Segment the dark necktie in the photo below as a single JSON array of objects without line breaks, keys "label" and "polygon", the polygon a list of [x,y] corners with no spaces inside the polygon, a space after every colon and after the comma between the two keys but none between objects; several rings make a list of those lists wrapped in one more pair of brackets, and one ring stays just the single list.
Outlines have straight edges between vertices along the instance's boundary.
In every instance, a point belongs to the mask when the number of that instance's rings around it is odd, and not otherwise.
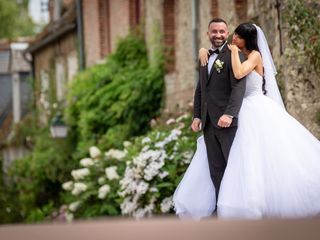
[{"label": "dark necktie", "polygon": [[218,54],[219,54],[219,49],[216,49],[214,50],[210,48],[208,51],[209,52],[209,56],[210,56],[215,53]]}]

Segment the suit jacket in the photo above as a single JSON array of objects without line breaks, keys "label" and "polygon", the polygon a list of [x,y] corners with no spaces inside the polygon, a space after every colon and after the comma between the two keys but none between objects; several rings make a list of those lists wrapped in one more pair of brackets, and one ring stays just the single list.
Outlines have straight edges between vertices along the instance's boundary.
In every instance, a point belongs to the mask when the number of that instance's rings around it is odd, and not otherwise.
[{"label": "suit jacket", "polygon": [[[194,100],[194,118],[201,118],[202,129],[204,129],[206,122],[207,112],[209,115],[212,123],[215,128],[220,128],[217,124],[220,117],[225,113],[234,117],[231,126],[237,126],[237,119],[241,106],[245,91],[246,82],[244,78],[240,80],[235,79],[232,69],[231,60],[231,52],[225,44],[215,61],[219,60],[224,63],[222,68],[219,73],[213,64],[209,75],[208,72],[208,66],[199,66],[199,80],[195,91]],[[241,61],[244,61],[244,56],[240,54]]]}]

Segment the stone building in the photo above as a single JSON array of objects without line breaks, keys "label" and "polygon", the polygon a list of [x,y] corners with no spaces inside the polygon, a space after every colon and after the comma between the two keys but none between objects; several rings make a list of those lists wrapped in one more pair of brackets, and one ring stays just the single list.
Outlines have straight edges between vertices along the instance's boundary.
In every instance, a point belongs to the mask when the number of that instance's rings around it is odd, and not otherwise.
[{"label": "stone building", "polygon": [[10,141],[13,135],[13,125],[21,120],[31,110],[32,102],[32,88],[30,83],[31,67],[29,63],[23,55],[24,50],[28,47],[29,41],[28,39],[17,39],[13,42],[5,40],[0,41],[0,152],[1,154],[3,171],[6,172],[13,160],[25,155],[29,151],[23,146],[11,146],[8,143],[8,139]]},{"label": "stone building", "polygon": [[[184,111],[192,101],[197,78],[197,54],[199,47],[210,47],[206,34],[208,22],[214,17],[220,17],[228,21],[230,34],[240,22],[251,21],[261,26],[265,33],[277,67],[280,73],[278,78],[282,88],[283,95],[288,111],[320,138],[320,127],[314,120],[315,112],[320,111],[318,77],[312,73],[302,74],[305,68],[297,67],[293,59],[284,54],[290,50],[286,34],[285,23],[281,23],[281,15],[288,1],[268,0],[263,1],[255,0],[114,0],[49,0],[51,21],[44,31],[37,38],[35,42],[29,49],[34,58],[35,78],[41,82],[38,95],[42,102],[45,102],[41,92],[47,91],[48,86],[55,89],[57,100],[61,100],[66,90],[66,83],[71,80],[75,73],[80,69],[91,66],[103,60],[108,54],[114,50],[118,39],[127,35],[130,31],[138,26],[145,36],[150,61],[156,58],[157,50],[160,43],[164,45],[165,64],[166,68],[165,81],[165,107],[168,112]],[[53,79],[54,84],[47,84]]]},{"label": "stone building", "polygon": [[27,48],[29,43],[27,39],[21,39],[12,42],[5,40],[0,41],[0,145],[4,143],[10,132],[13,123],[17,123],[27,114],[30,109],[32,98],[32,91],[29,76],[30,78],[31,67],[28,61],[23,57],[23,51]]}]

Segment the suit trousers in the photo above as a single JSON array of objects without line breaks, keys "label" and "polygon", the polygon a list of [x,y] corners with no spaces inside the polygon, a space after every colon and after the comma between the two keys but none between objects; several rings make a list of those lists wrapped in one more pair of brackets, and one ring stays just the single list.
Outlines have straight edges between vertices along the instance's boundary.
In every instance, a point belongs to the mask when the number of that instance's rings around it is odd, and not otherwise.
[{"label": "suit trousers", "polygon": [[229,153],[237,130],[237,126],[226,128],[218,128],[214,127],[212,123],[208,114],[207,115],[206,122],[204,132],[204,136],[207,152],[210,174],[212,180],[215,187],[216,195],[216,204],[218,201],[218,197],[221,183],[227,164]]}]

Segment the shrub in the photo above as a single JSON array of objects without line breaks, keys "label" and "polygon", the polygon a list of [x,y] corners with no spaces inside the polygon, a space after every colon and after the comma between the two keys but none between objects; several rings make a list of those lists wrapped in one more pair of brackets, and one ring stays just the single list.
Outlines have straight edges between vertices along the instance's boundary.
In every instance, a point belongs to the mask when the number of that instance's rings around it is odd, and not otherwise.
[{"label": "shrub", "polygon": [[112,147],[122,148],[122,142],[132,136],[136,136],[142,134],[148,130],[148,122],[159,113],[162,102],[163,86],[163,71],[161,66],[154,67],[150,67],[147,60],[147,53],[144,41],[141,37],[131,35],[120,41],[115,52],[108,57],[106,63],[101,64],[88,69],[77,75],[70,87],[66,112],[68,124],[71,125],[76,132],[78,137],[78,143],[79,157],[85,153],[81,149],[85,149],[94,144],[98,144],[103,150]]},{"label": "shrub", "polygon": [[[69,209],[68,217],[73,216],[79,218],[93,216],[122,214],[139,218],[156,214],[172,212],[172,194],[180,181],[192,157],[196,142],[195,137],[189,128],[190,116],[185,115],[175,120],[170,120],[171,124],[166,126],[160,126],[143,136],[137,137],[131,143],[125,142],[123,151],[112,149],[95,159],[91,158],[81,160],[82,169],[72,171],[73,180],[67,182],[63,185],[67,193],[65,199]],[[119,177],[112,179],[108,179],[106,172],[106,168],[115,168]],[[103,191],[103,185],[107,193],[102,200],[98,197]],[[84,164],[87,160],[89,164]]]}]

